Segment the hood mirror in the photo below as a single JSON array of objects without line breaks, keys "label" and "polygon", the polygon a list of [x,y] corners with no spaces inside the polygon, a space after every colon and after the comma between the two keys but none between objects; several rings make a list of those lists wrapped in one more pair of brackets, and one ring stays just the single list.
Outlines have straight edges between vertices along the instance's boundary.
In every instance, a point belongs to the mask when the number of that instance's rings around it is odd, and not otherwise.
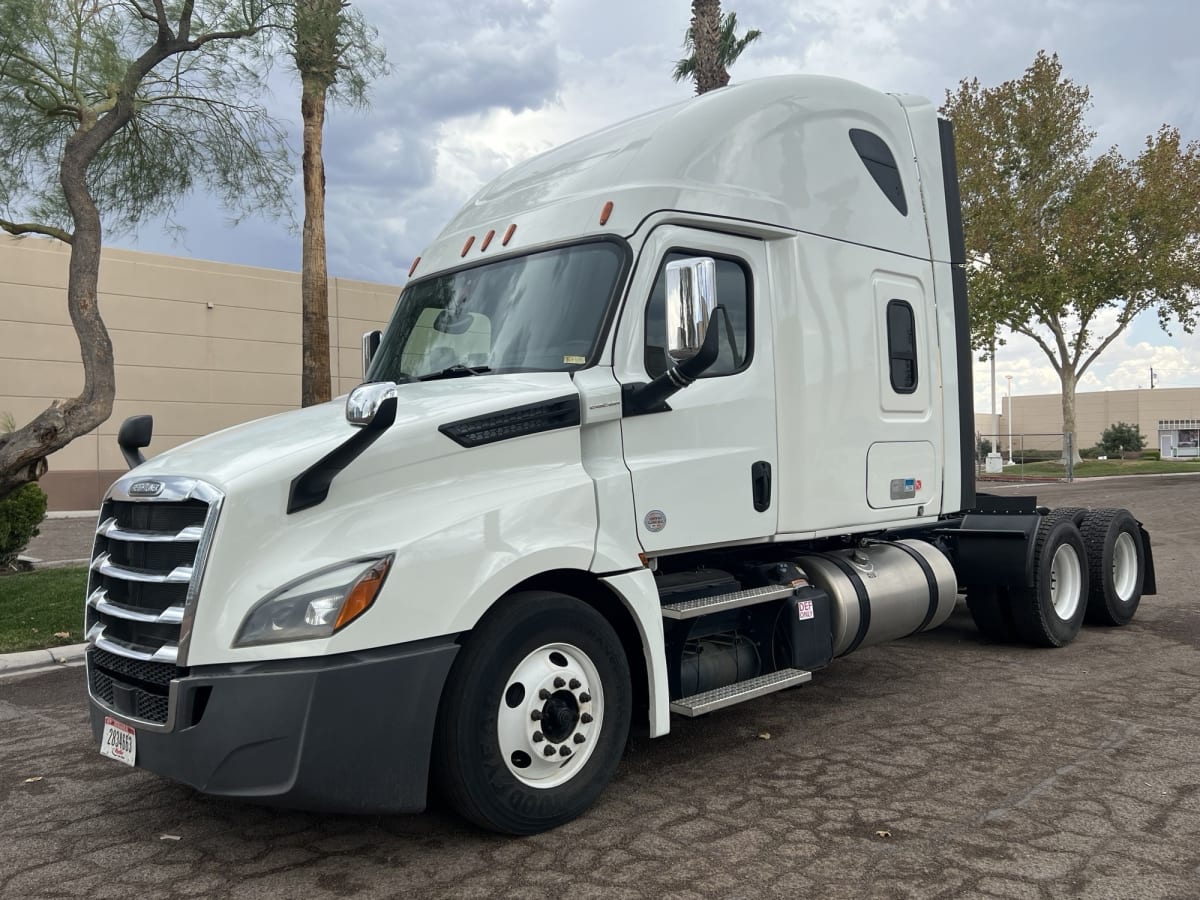
[{"label": "hood mirror", "polygon": [[140,449],[148,446],[152,441],[153,421],[152,415],[138,415],[125,419],[118,432],[117,441],[122,454],[128,466],[132,469],[144,462],[145,458]]},{"label": "hood mirror", "polygon": [[373,430],[382,430],[388,428],[394,421],[397,407],[396,394],[397,385],[393,382],[374,382],[360,385],[351,392],[346,403],[346,418],[351,424]]}]

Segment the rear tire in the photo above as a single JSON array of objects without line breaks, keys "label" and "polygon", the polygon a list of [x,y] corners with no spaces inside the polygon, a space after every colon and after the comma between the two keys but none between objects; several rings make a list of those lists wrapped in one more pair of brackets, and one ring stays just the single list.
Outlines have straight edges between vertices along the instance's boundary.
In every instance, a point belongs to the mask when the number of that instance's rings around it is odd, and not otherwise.
[{"label": "rear tire", "polygon": [[434,776],[445,798],[462,816],[489,830],[516,835],[531,835],[562,825],[586,811],[612,779],[625,747],[631,718],[632,696],[628,664],[619,638],[604,616],[583,602],[561,594],[537,591],[516,594],[501,601],[471,633],[455,661],[443,693],[434,745]]},{"label": "rear tire", "polygon": [[1071,642],[1079,633],[1087,606],[1088,588],[1088,560],[1082,536],[1074,521],[1075,510],[1066,509],[1053,512],[1042,520],[1036,536],[1033,563],[1035,577],[1033,586],[1014,593],[1013,613],[1016,626],[1024,639],[1038,646],[1059,647]]},{"label": "rear tire", "polygon": [[1086,619],[1089,623],[1123,627],[1131,621],[1140,603],[1145,578],[1145,561],[1140,529],[1134,516],[1126,509],[1099,509],[1091,512],[1084,519],[1081,530],[1088,558],[1090,587],[1087,606]]}]

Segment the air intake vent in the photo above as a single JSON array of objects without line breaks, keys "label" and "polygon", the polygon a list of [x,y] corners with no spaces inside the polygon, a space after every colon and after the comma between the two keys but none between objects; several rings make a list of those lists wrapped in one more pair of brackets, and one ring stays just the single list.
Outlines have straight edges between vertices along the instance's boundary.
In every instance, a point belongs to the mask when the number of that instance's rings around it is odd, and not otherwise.
[{"label": "air intake vent", "polygon": [[442,425],[439,430],[461,446],[472,447],[553,430],[580,425],[581,418],[578,394],[527,405]]}]

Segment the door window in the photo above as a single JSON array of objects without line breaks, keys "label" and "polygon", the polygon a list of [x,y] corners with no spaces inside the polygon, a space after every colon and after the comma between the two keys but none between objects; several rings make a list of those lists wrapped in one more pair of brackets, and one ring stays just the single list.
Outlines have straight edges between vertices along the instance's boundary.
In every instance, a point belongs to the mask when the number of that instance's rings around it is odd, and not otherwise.
[{"label": "door window", "polygon": [[668,262],[701,256],[714,258],[716,266],[717,301],[728,312],[728,327],[719,315],[713,323],[720,335],[720,351],[717,361],[700,377],[713,377],[733,374],[746,368],[750,360],[752,347],[751,278],[744,264],[734,259],[713,257],[709,253],[675,250],[666,254],[659,269],[646,310],[645,331],[646,335],[645,358],[646,371],[653,379],[664,373],[671,367],[666,347],[665,299],[665,267]]}]

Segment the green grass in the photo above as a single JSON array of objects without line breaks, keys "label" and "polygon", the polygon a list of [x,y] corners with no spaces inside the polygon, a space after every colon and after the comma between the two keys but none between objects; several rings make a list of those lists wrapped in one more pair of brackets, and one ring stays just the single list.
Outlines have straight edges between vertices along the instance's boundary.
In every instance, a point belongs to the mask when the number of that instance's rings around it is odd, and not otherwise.
[{"label": "green grass", "polygon": [[84,602],[87,577],[87,568],[43,569],[28,573],[0,575],[0,653],[49,648],[83,642]]},{"label": "green grass", "polygon": [[[1105,476],[1200,472],[1200,462],[1163,460],[1127,460],[1085,460],[1074,467],[1074,476],[1078,478]],[[1048,476],[1060,478],[1065,474],[1063,464],[1056,462],[1039,462],[1005,467],[1005,474]]]}]

